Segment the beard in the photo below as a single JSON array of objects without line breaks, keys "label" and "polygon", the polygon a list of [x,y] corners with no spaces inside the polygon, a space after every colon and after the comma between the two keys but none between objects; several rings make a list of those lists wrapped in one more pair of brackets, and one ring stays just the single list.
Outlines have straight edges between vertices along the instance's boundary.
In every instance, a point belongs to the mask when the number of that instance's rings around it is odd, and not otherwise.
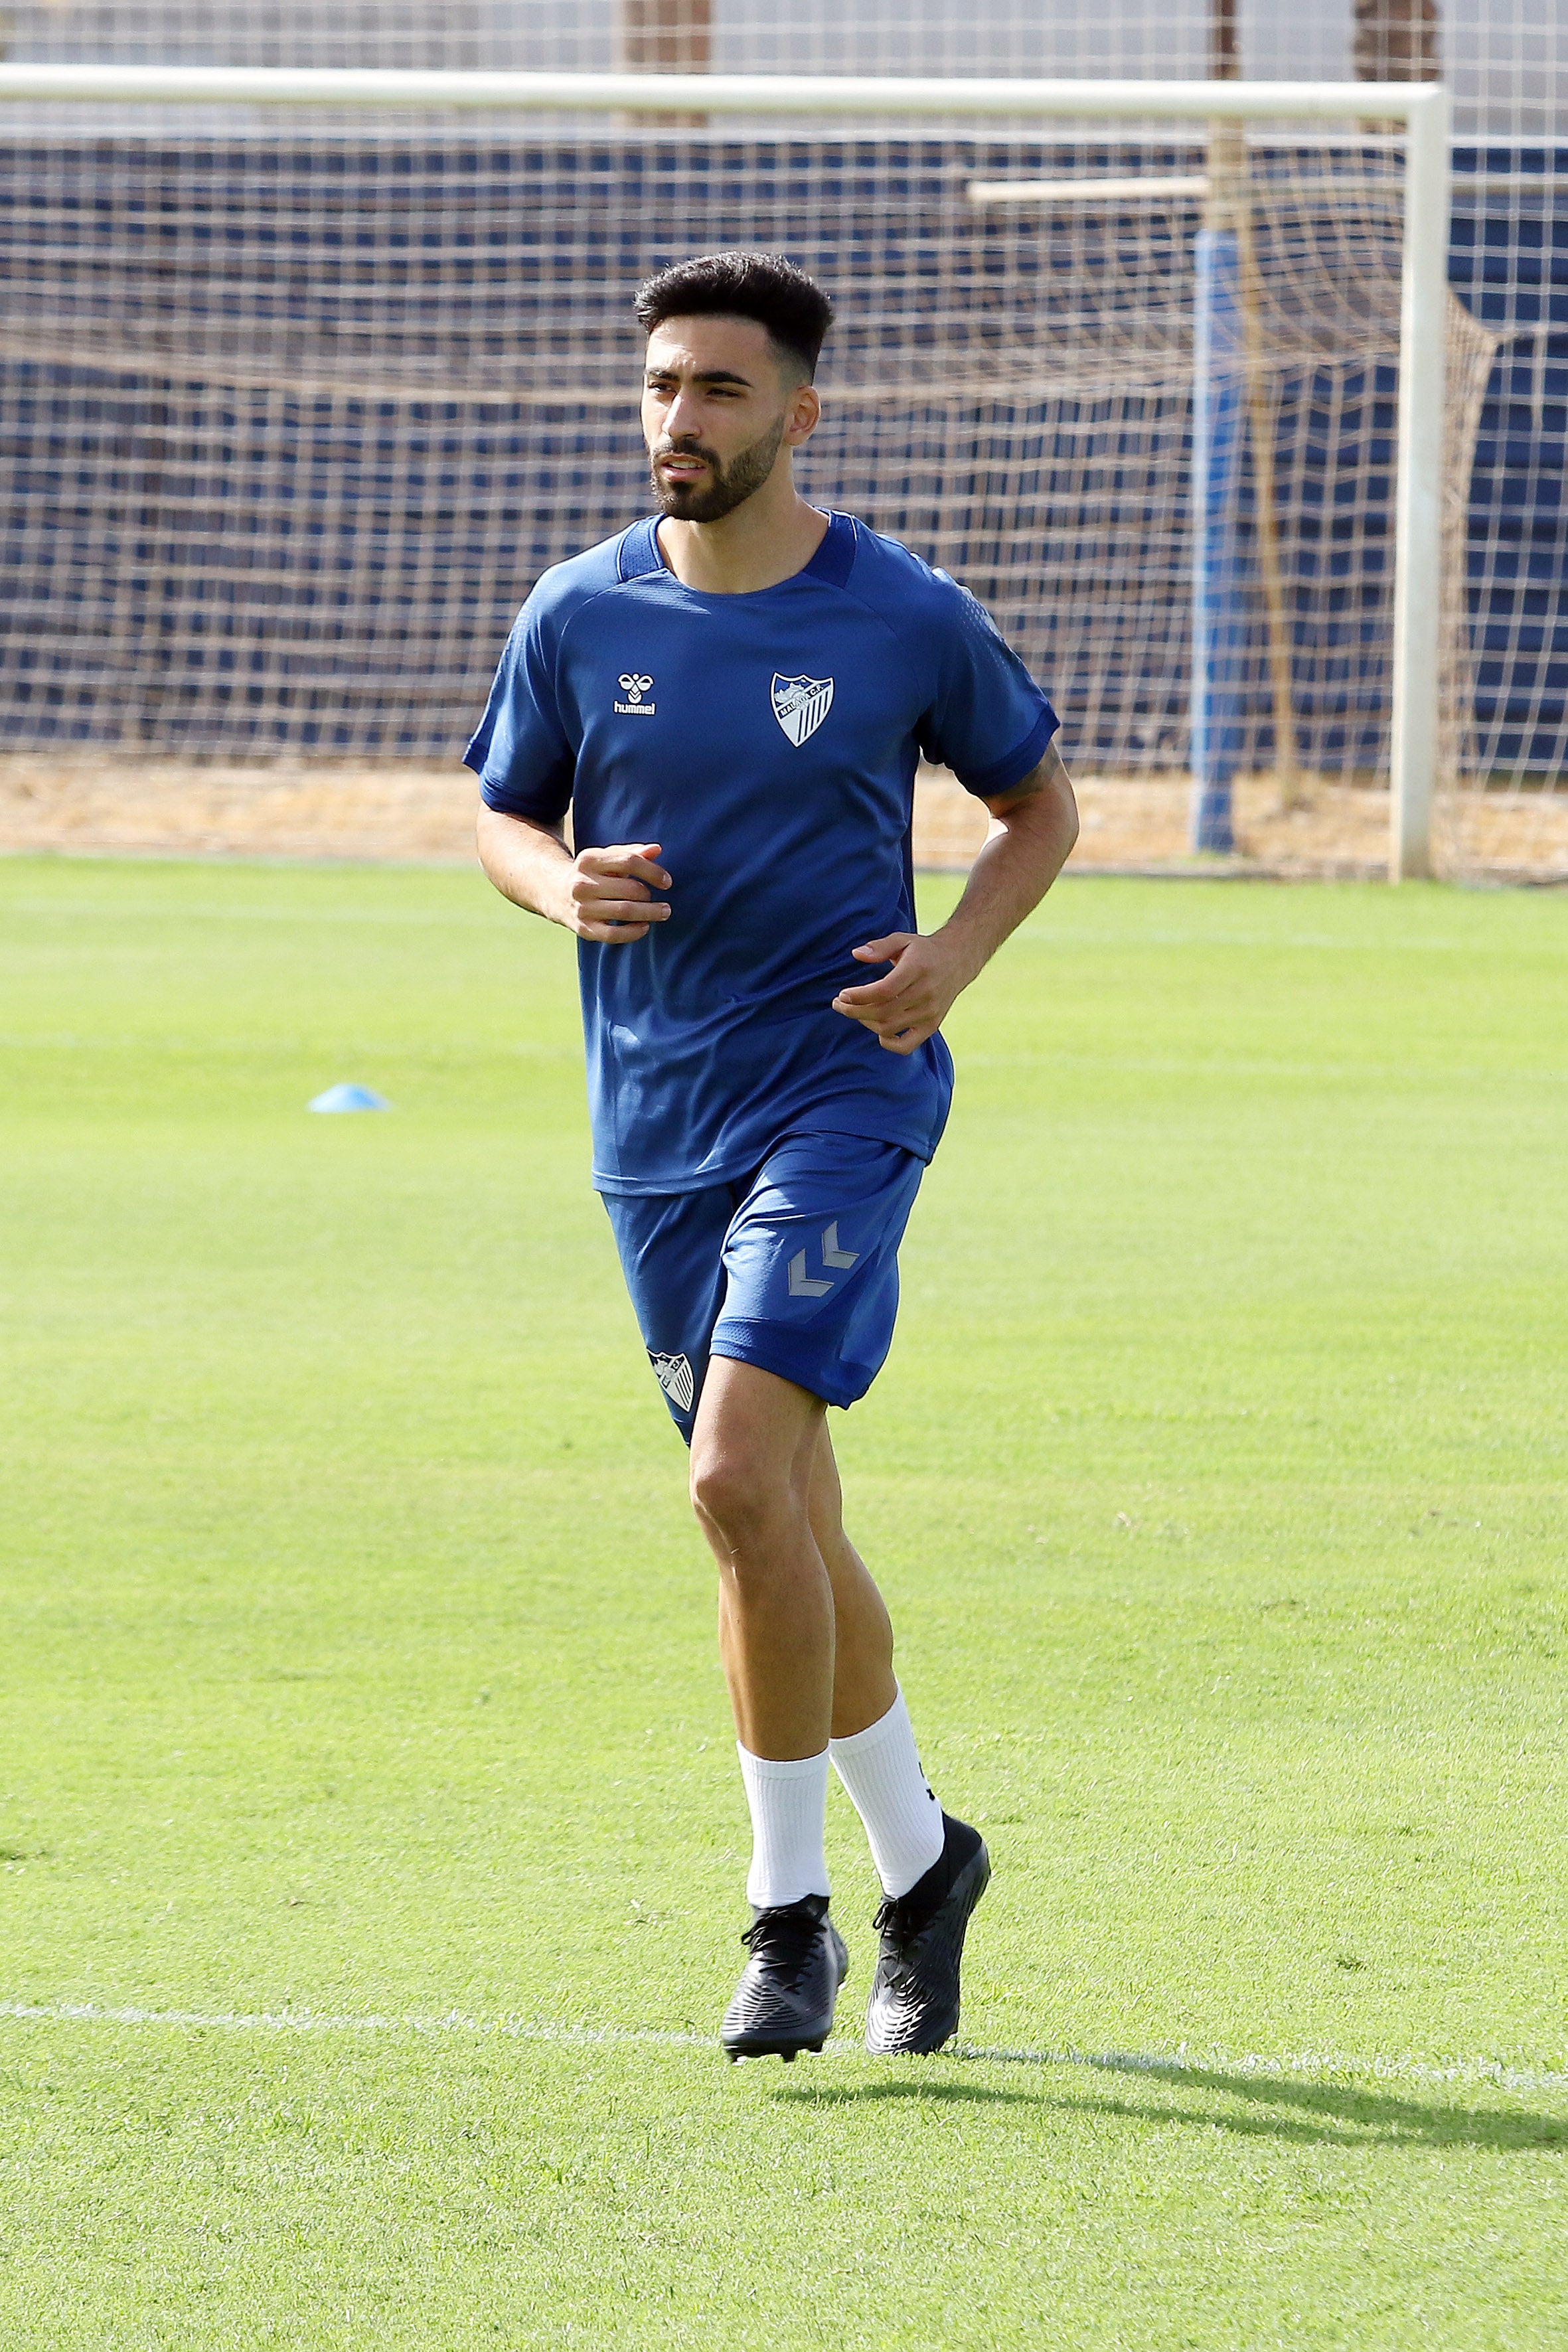
[{"label": "beard", "polygon": [[[710,470],[703,483],[665,483],[655,469],[650,473],[653,497],[665,517],[700,523],[715,522],[734,510],[762,487],[773,471],[784,436],[785,420],[781,416],[773,426],[733,457],[727,468],[712,450],[689,443],[682,444],[679,454],[701,458]],[[673,447],[659,449],[658,456],[676,455]]]}]

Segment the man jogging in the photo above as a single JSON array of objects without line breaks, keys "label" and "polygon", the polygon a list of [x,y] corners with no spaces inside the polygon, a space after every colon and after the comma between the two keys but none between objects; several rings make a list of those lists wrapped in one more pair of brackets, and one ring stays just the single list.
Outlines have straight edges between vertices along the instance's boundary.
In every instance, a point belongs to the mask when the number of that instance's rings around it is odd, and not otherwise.
[{"label": "man jogging", "polygon": [[[990,1873],[979,1832],[944,1813],[924,1778],[893,1663],[889,1612],[845,1529],[826,1410],[863,1397],[888,1354],[897,1306],[897,1246],[949,1109],[952,1065],[938,1027],[956,997],[1051,885],[1077,835],[1050,707],[979,606],[950,579],[849,516],[819,512],[795,491],[791,463],[820,415],[812,375],[833,311],[822,290],[781,256],[727,252],[679,263],[640,288],[636,316],[648,336],[641,412],[658,514],[544,574],[514,625],[468,761],[480,775],[479,857],[501,894],[577,934],[595,1166],[652,1367],[691,1454],[691,1500],[720,1567],[720,1639],[753,1832],[748,1960],[721,2031],[731,2058],[821,2048],[848,1961],[829,1914],[823,1825],[830,1762],[861,1816],[884,1891],[866,2045],[878,2053],[935,2051],[956,2032],[963,1937]],[[921,755],[949,766],[999,821],[952,917],[929,938],[915,932],[910,838],[913,781]]]}]

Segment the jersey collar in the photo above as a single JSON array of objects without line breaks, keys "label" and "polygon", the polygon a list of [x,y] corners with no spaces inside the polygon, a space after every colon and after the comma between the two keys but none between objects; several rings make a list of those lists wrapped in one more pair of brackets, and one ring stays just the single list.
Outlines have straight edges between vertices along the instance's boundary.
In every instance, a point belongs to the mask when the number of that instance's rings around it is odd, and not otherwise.
[{"label": "jersey collar", "polygon": [[[841,587],[847,582],[855,558],[855,522],[851,516],[829,509],[827,530],[809,562],[793,579],[817,579],[828,585]],[[658,517],[646,517],[622,535],[617,560],[618,576],[623,583],[643,575],[667,570],[656,541]],[[782,587],[792,583],[787,580],[777,584]]]}]

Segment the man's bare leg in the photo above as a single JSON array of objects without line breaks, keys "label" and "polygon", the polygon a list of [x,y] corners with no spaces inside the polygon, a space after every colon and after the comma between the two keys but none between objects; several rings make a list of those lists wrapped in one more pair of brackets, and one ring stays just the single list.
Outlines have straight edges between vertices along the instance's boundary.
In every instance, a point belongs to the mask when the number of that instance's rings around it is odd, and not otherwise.
[{"label": "man's bare leg", "polygon": [[887,1895],[900,1896],[925,1875],[942,1853],[942,1816],[925,1779],[892,1666],[892,1630],[883,1598],[843,1528],[841,1488],[822,1402],[793,1384],[748,1364],[716,1357],[710,1367],[692,1444],[692,1499],[720,1567],[720,1639],[756,1839],[749,1886],[753,1902],[790,1901],[828,1886],[819,1834],[829,1754],[864,1822]]},{"label": "man's bare leg", "polygon": [[827,1915],[829,1885],[823,1844],[836,1644],[834,1586],[811,1526],[810,1495],[825,1412],[821,1402],[795,1385],[750,1365],[715,1357],[710,1364],[692,1437],[691,1500],[720,1566],[720,1647],[731,1694],[754,1841],[746,1889],[755,1915],[745,1937],[752,1953],[721,2024],[721,2043],[731,2059],[821,2049],[831,2026],[848,1955]]},{"label": "man's bare leg", "polygon": [[813,1533],[827,1571],[835,1601],[836,1643],[831,1730],[835,1741],[858,1733],[883,1717],[899,1696],[892,1665],[893,1636],[889,1615],[877,1585],[843,1527],[841,1489],[834,1451],[824,1415],[812,1467],[808,1503]]},{"label": "man's bare leg", "polygon": [[[753,1366],[718,1357],[710,1368],[692,1448],[692,1501],[720,1564],[720,1644],[741,1743],[754,1755],[782,1758],[817,1754],[827,1740],[857,1734],[886,1715],[896,1700],[890,1618],[876,1584],[843,1528],[840,1482],[821,1400]],[[822,1706],[825,1684],[830,1694],[826,1724]]]},{"label": "man's bare leg", "polygon": [[809,1495],[826,1415],[822,1402],[794,1384],[750,1364],[714,1357],[704,1384],[691,1448],[691,1497],[700,1522],[715,1554],[720,1574],[720,1643],[740,1745],[755,1758],[795,1760],[826,1752],[831,1727],[836,1641],[833,1586],[812,1526]]},{"label": "man's bare leg", "polygon": [[760,1368],[717,1357],[711,1360],[693,1435],[690,1493],[720,1568],[720,1644],[733,1709],[754,1835],[748,1891],[758,1916],[749,1936],[753,1954],[724,2020],[723,2043],[731,2057],[821,2047],[847,1960],[828,1918],[822,1829],[830,1755],[867,1830],[888,1900],[877,1919],[882,1940],[868,2017],[868,2047],[886,2053],[935,2050],[957,2029],[960,1959],[968,1918],[990,1874],[979,1832],[943,1815],[921,1770],[906,1708],[892,1673],[892,1628],[879,1591],[842,1527],[840,1485],[821,1401]]},{"label": "man's bare leg", "polygon": [[960,1965],[969,1918],[990,1877],[989,1856],[977,1829],[945,1815],[924,1775],[904,1698],[892,1672],[892,1631],[882,1596],[842,1527],[840,1486],[825,1421],[813,1466],[810,1503],[813,1530],[834,1591],[837,1638],[829,1758],[866,1830],[886,1898],[876,1917],[881,1943],[867,2016],[867,2047],[879,2054],[923,2053],[942,2047],[957,2030],[960,2010]]}]

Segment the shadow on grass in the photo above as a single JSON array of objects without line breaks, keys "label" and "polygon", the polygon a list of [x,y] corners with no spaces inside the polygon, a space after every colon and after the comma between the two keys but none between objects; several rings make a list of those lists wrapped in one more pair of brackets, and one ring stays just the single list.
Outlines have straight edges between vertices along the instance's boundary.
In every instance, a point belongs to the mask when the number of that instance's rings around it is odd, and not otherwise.
[{"label": "shadow on grass", "polygon": [[[1355,2086],[1250,2074],[1115,2055],[1069,2059],[1043,2053],[975,2053],[913,2063],[944,2071],[851,2085],[784,2086],[776,2095],[801,2104],[846,2105],[893,2100],[998,2104],[1154,2125],[1186,2125],[1245,2137],[1269,2137],[1300,2144],[1465,2146],[1500,2151],[1568,2147],[1568,2116],[1434,2105]],[[1249,2104],[1250,2113],[1183,2106],[1153,2094],[1142,2098],[1066,2095],[1047,2090],[1004,2090],[952,2078],[946,2068],[977,2063],[1082,2069],[1136,2077],[1169,2087]]]}]

